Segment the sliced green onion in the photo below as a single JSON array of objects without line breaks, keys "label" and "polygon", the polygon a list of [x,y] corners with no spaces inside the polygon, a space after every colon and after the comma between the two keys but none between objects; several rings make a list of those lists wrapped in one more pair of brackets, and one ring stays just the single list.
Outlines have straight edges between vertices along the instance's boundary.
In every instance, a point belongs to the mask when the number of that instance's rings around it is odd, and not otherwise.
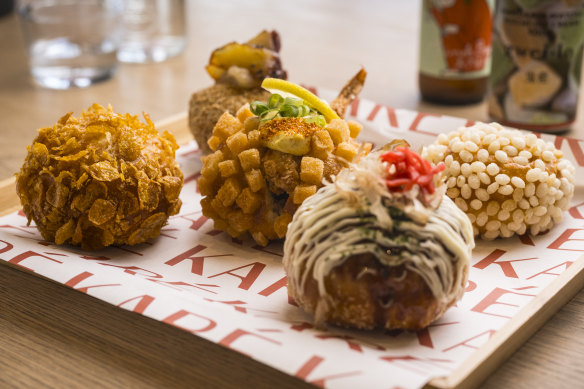
[{"label": "sliced green onion", "polygon": [[264,113],[260,115],[260,120],[266,121],[274,119],[278,114],[278,111],[274,110],[268,110],[270,111],[265,111]]},{"label": "sliced green onion", "polygon": [[303,117],[308,116],[311,110],[307,105],[304,104],[299,106],[299,117]]},{"label": "sliced green onion", "polygon": [[314,116],[310,116],[305,118],[305,121],[308,123],[314,123],[321,127],[324,127],[326,124],[326,120],[323,115],[316,115]]},{"label": "sliced green onion", "polygon": [[260,101],[255,101],[250,104],[250,109],[253,114],[259,116],[266,111],[270,109],[269,108],[267,104]]},{"label": "sliced green onion", "polygon": [[278,94],[271,94],[268,100],[268,105],[270,109],[272,109],[279,108],[284,102],[284,98]]},{"label": "sliced green onion", "polygon": [[287,105],[300,106],[303,104],[303,100],[291,97],[286,97],[284,101],[284,104]]},{"label": "sliced green onion", "polygon": [[282,117],[298,117],[299,112],[299,108],[297,107],[298,106],[285,104],[280,107],[280,111],[279,112]]}]

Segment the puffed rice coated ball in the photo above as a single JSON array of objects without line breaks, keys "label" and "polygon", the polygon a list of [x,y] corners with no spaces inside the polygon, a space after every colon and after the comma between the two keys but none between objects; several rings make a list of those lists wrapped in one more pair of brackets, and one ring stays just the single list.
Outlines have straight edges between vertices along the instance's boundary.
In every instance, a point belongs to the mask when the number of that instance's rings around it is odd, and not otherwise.
[{"label": "puffed rice coated ball", "polygon": [[470,127],[463,127],[447,134],[440,134],[435,143],[424,149],[424,157],[435,163],[444,162],[446,166],[444,173],[448,189],[447,194],[468,216],[473,224],[475,236],[491,239],[528,233],[535,235],[548,230],[561,220],[563,211],[567,210],[574,193],[574,167],[553,144],[540,139],[534,134],[504,128],[497,123],[478,123]]}]

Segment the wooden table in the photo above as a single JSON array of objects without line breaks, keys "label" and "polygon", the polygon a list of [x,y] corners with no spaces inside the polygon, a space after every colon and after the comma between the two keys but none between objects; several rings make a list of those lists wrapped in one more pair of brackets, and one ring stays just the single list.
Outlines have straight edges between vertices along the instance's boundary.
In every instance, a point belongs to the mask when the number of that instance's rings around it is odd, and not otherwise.
[{"label": "wooden table", "polygon": [[[244,41],[263,29],[277,29],[282,37],[282,60],[291,80],[337,90],[362,64],[370,73],[362,97],[390,106],[463,117],[475,120],[487,120],[485,104],[461,107],[441,107],[420,102],[417,87],[418,37],[420,2],[391,0],[340,1],[336,0],[275,2],[263,1],[187,1],[189,45],[183,55],[160,64],[138,65],[121,65],[113,79],[86,89],[54,91],[33,86],[28,75],[24,45],[15,14],[0,20],[0,180],[10,178],[19,168],[38,127],[50,125],[66,112],[73,111],[77,114],[94,102],[113,105],[120,112],[149,112],[154,121],[186,111],[190,93],[213,83],[203,69],[212,49],[232,40]],[[204,382],[210,387],[245,387],[248,380],[228,381],[226,371],[237,371],[237,377],[261,378],[265,386],[299,387],[302,382],[254,362],[242,366],[232,351],[220,350],[212,355],[199,356],[199,345],[205,341],[171,327],[117,308],[4,265],[0,265],[0,386],[33,387],[127,387],[196,386]],[[580,363],[584,349],[584,292],[583,290],[482,384],[486,388],[513,387],[579,387],[584,379],[584,365]],[[584,120],[580,117],[570,135],[584,138]],[[580,99],[580,112],[584,112],[584,99]]]}]

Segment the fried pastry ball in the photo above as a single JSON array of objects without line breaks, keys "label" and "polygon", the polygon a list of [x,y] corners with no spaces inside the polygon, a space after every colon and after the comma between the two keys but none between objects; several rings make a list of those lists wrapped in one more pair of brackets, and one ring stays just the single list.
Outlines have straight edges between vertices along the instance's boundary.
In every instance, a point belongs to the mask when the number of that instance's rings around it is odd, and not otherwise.
[{"label": "fried pastry ball", "polygon": [[296,117],[286,117],[274,119],[261,124],[259,118],[251,112],[248,105],[243,105],[234,116],[225,112],[215,126],[208,143],[213,153],[203,157],[203,166],[198,188],[204,197],[201,202],[204,215],[214,220],[215,228],[227,232],[235,238],[249,232],[257,244],[264,246],[271,240],[283,238],[294,213],[298,206],[321,187],[324,179],[328,179],[360,155],[369,152],[370,146],[362,148],[354,141],[362,127],[358,122],[335,119],[322,127],[316,123],[310,123]]},{"label": "fried pastry ball", "polygon": [[536,235],[550,229],[561,220],[563,211],[567,210],[574,193],[574,167],[553,144],[537,138],[536,134],[528,134],[515,130],[505,129],[497,123],[478,123],[473,126],[461,128],[448,134],[440,134],[435,143],[425,149],[424,155],[434,163],[444,161],[448,196],[453,199],[457,206],[467,214],[473,223],[475,236],[479,236],[484,239],[504,238],[529,233]]},{"label": "fried pastry ball", "polygon": [[166,223],[169,216],[177,214],[181,206],[179,195],[183,182],[183,176],[175,159],[175,152],[178,147],[173,136],[169,132],[159,135],[148,115],[144,115],[146,123],[141,122],[137,116],[114,113],[111,107],[106,108],[95,104],[79,117],[75,117],[70,113],[64,116],[53,126],[40,129],[17,176],[16,188],[29,223],[33,219],[44,239],[59,244],[72,244],[88,250],[95,250],[112,245],[137,244],[159,235],[161,227]]},{"label": "fried pastry ball", "polygon": [[444,187],[437,175],[442,166],[433,166],[408,148],[402,147],[393,151],[372,153],[339,173],[334,182],[327,184],[301,205],[289,226],[284,247],[283,265],[287,275],[289,294],[299,306],[312,315],[317,326],[323,327],[329,324],[362,329],[380,328],[417,330],[426,327],[462,297],[466,284],[471,253],[474,243],[472,227],[468,218],[444,193]]}]

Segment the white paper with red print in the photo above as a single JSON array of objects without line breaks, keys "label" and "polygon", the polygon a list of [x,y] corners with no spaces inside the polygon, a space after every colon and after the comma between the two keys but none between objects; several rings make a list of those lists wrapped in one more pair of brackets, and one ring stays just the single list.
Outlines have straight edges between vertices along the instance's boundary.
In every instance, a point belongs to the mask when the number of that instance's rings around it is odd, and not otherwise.
[{"label": "white paper with red print", "polygon": [[[584,253],[584,195],[582,182],[578,183],[571,210],[565,213],[564,221],[545,235],[535,237],[525,236],[487,242],[478,240],[474,251],[467,290],[461,302],[428,328],[417,333],[397,331],[352,331],[335,328],[324,331],[311,328],[311,318],[288,300],[281,258],[282,243],[275,243],[263,248],[255,245],[251,239],[241,242],[213,229],[213,223],[202,216],[196,181],[201,165],[200,155],[194,142],[179,149],[178,156],[185,178],[185,185],[181,194],[183,205],[180,215],[172,217],[160,237],[145,244],[86,252],[71,246],[57,246],[44,241],[34,226],[26,226],[26,219],[21,212],[0,218],[0,259],[24,268],[117,306],[175,326],[246,355],[263,363],[317,385],[332,388],[420,388],[433,377],[449,375],[538,293]],[[472,124],[464,119],[418,113],[409,110],[393,109],[362,100],[352,105],[348,114],[365,124],[361,139],[380,145],[394,138],[405,138],[415,146],[432,143],[436,134]],[[544,139],[553,141],[576,166],[576,177],[584,177],[584,141],[543,135]],[[326,99],[334,94],[322,93]]]}]

